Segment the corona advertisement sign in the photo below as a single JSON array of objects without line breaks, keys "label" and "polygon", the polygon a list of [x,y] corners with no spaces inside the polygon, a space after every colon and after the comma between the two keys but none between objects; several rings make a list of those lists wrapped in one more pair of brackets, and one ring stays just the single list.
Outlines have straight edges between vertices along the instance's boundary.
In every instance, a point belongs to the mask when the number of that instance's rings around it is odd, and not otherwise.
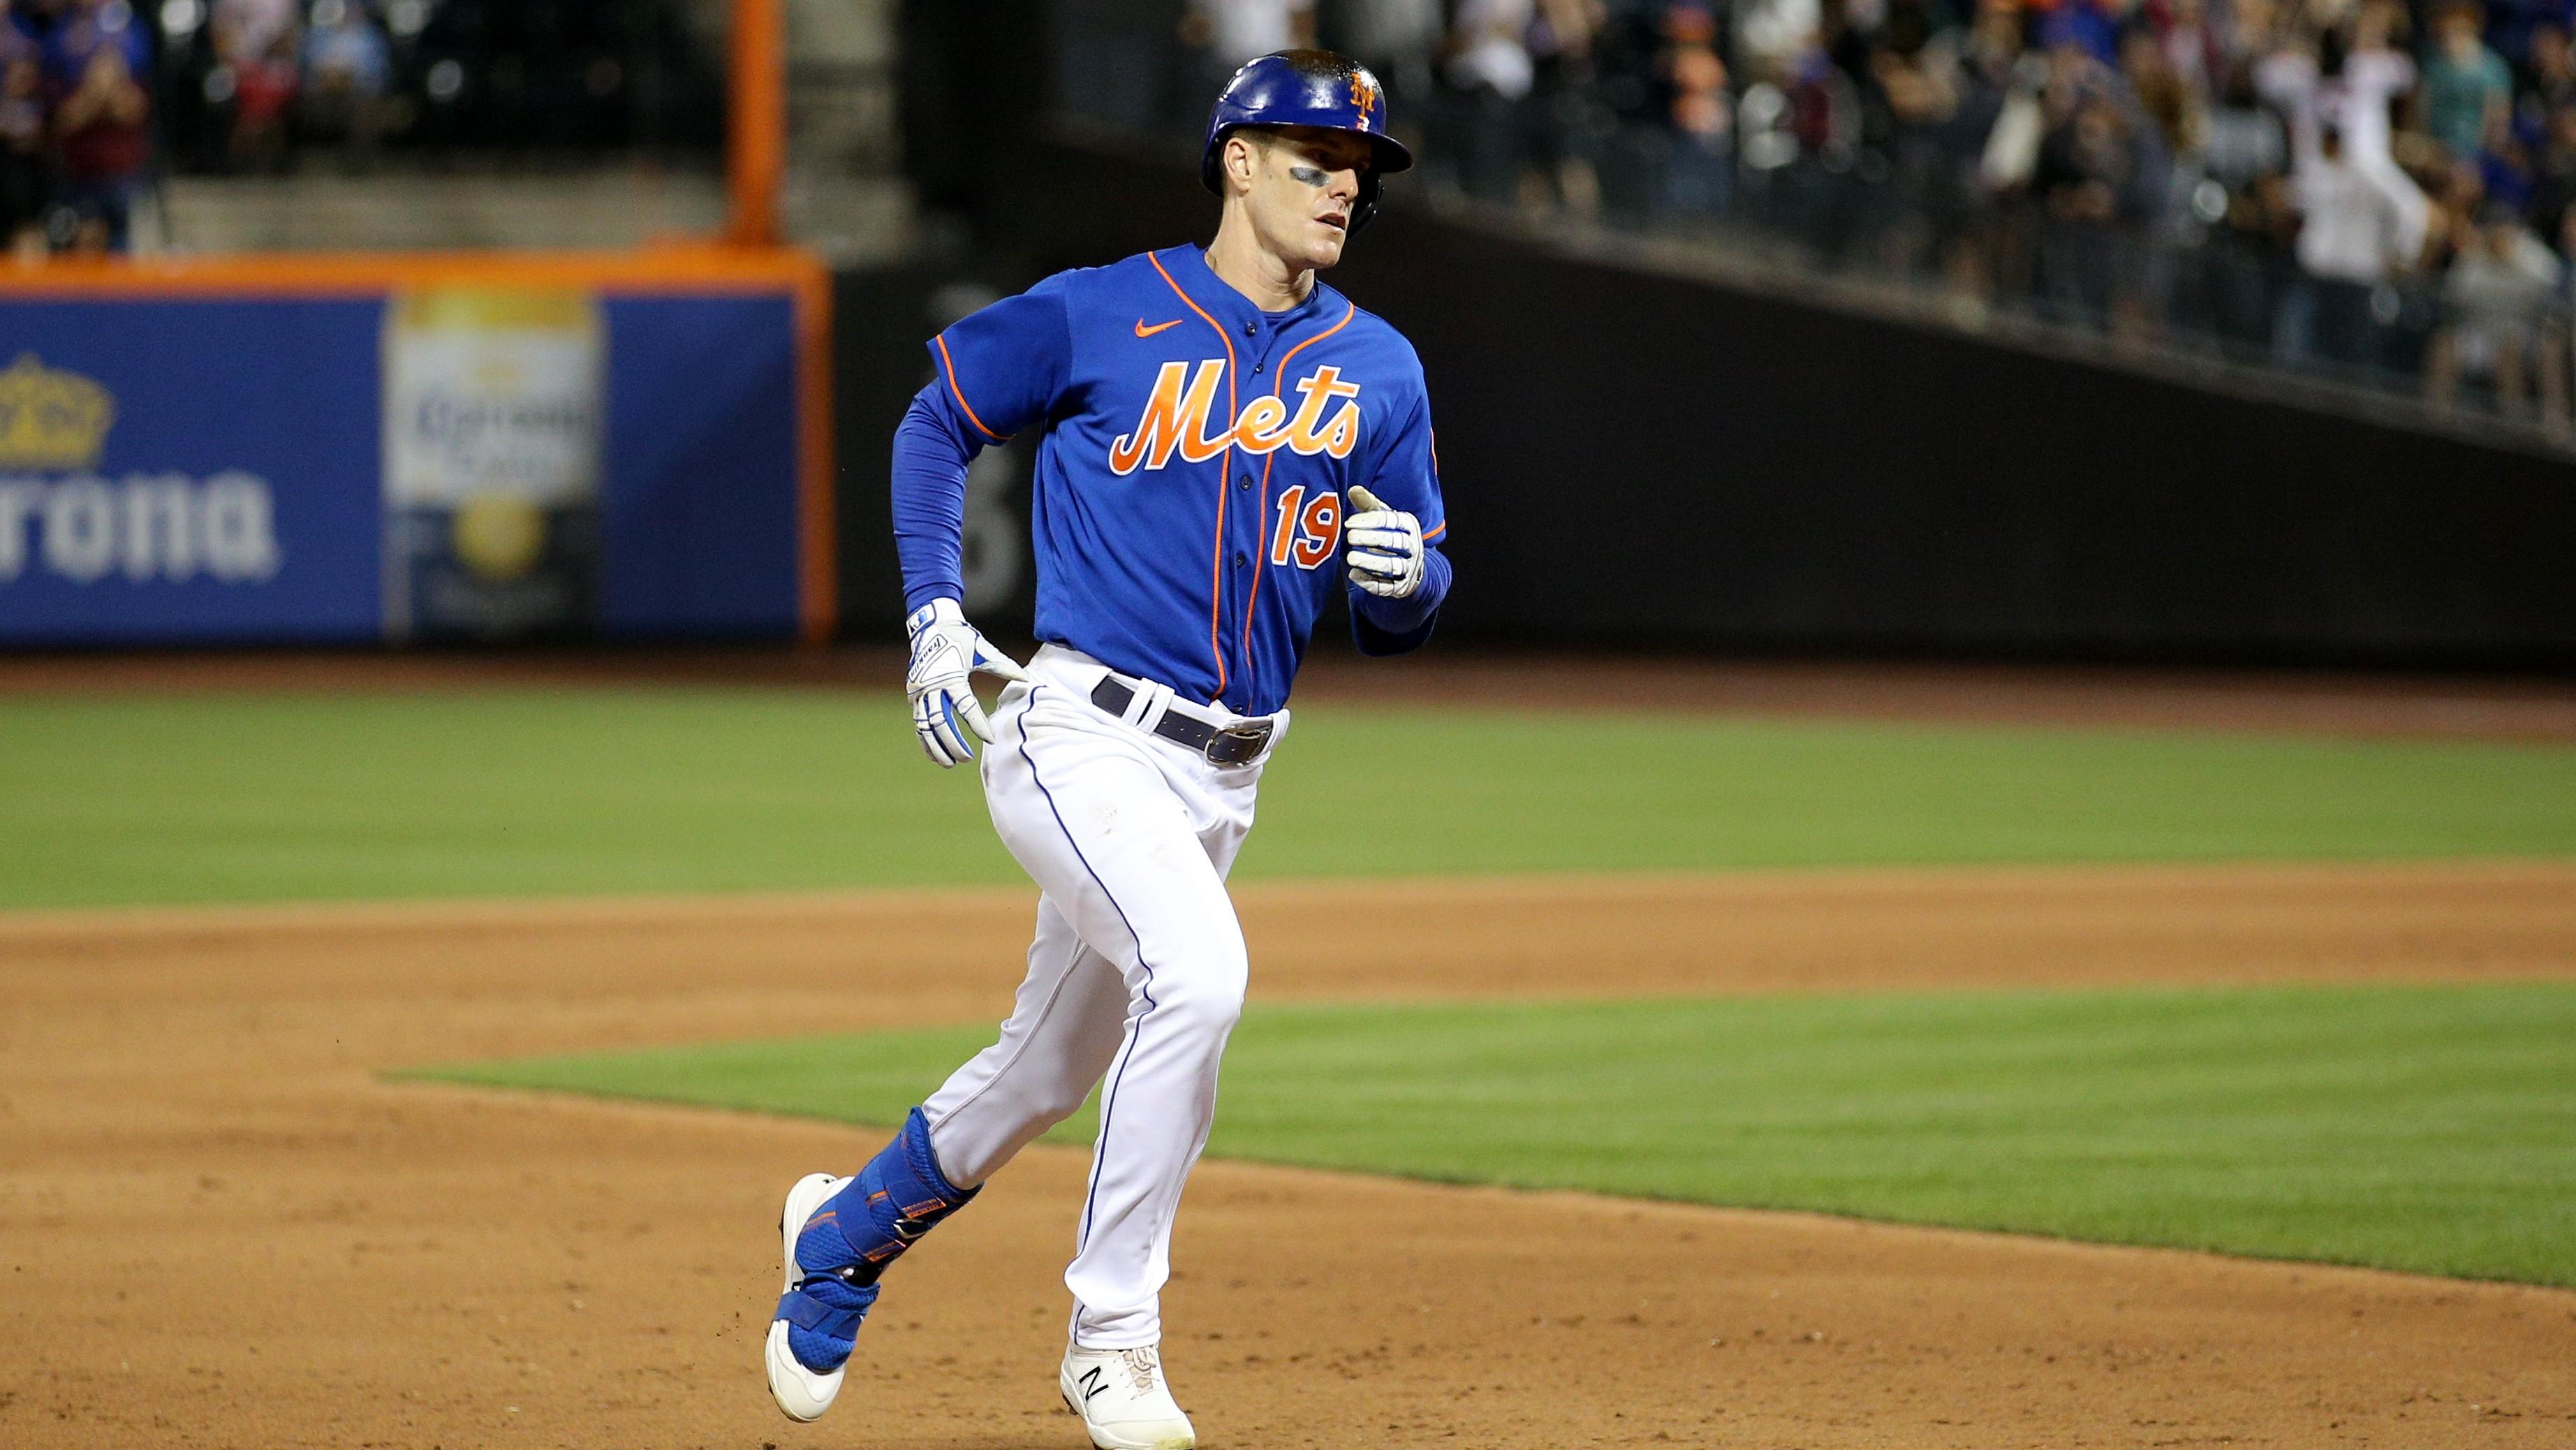
[{"label": "corona advertisement sign", "polygon": [[605,333],[597,299],[580,293],[449,289],[407,291],[389,306],[385,346],[386,623],[394,637],[504,637],[585,632],[596,625],[600,497],[605,395]]},{"label": "corona advertisement sign", "polygon": [[166,279],[134,268],[60,282],[0,272],[0,644],[470,640],[585,637],[820,637],[832,616],[824,274],[804,258],[762,253],[677,276],[645,259],[431,265],[381,261],[300,264],[290,271],[208,262]]},{"label": "corona advertisement sign", "polygon": [[96,472],[115,413],[114,398],[93,379],[46,368],[39,357],[29,353],[0,375],[0,586],[15,581],[33,568],[79,586],[117,577],[129,583],[183,582],[200,577],[223,584],[254,584],[275,577],[280,565],[268,484],[254,474],[234,469],[203,479],[176,472],[134,473],[111,479]]}]

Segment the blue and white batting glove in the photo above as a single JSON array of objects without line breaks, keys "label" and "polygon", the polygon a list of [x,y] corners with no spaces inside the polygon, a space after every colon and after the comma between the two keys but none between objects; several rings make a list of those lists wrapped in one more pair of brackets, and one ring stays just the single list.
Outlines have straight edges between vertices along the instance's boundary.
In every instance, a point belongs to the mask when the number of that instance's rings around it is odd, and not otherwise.
[{"label": "blue and white batting glove", "polygon": [[1416,514],[1393,510],[1366,488],[1354,485],[1348,491],[1350,499],[1362,509],[1345,520],[1343,528],[1349,581],[1366,592],[1387,599],[1405,599],[1420,589],[1425,573],[1423,530]]},{"label": "blue and white batting glove", "polygon": [[912,646],[906,685],[914,727],[928,757],[944,769],[975,758],[969,735],[991,742],[995,734],[972,688],[970,676],[978,671],[1009,680],[1027,680],[1025,669],[993,647],[964,619],[957,599],[940,598],[916,611],[905,621]]}]

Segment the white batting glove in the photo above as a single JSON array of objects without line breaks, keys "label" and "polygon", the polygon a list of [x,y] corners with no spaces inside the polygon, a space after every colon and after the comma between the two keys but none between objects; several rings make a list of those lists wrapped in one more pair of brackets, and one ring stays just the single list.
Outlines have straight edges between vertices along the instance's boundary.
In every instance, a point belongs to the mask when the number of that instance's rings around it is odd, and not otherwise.
[{"label": "white batting glove", "polygon": [[1027,680],[1025,669],[993,647],[963,617],[959,602],[940,597],[908,617],[906,625],[912,644],[906,685],[915,731],[931,761],[945,769],[975,757],[968,734],[990,743],[996,736],[971,686],[970,676],[978,671],[1009,680]]},{"label": "white batting glove", "polygon": [[1391,599],[1408,598],[1420,588],[1425,572],[1423,531],[1419,519],[1412,513],[1393,510],[1363,486],[1352,485],[1348,490],[1349,498],[1363,510],[1346,519],[1343,527],[1349,580],[1359,588],[1375,596]]}]

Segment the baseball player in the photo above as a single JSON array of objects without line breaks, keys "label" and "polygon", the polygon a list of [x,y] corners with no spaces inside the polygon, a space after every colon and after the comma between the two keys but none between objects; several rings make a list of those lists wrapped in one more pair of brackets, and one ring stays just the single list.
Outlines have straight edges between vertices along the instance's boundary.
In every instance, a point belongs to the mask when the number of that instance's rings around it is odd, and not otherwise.
[{"label": "baseball player", "polygon": [[[1216,238],[1060,274],[957,322],[929,343],[936,378],[915,399],[894,440],[894,519],[910,611],[912,723],[927,754],[944,768],[975,757],[996,832],[1042,890],[1026,977],[998,1041],[955,1072],[855,1178],[810,1174],[788,1192],[781,1225],[786,1284],[765,1344],[769,1387],[786,1415],[811,1421],[831,1405],[885,1267],[1100,1085],[1100,1128],[1066,1282],[1074,1302],[1058,1388],[1103,1450],[1171,1450],[1197,1443],[1163,1376],[1159,1306],[1178,1197],[1212,1125],[1219,1059],[1244,1002],[1248,961],[1224,880],[1252,822],[1257,781],[1290,722],[1285,701],[1313,625],[1335,589],[1347,590],[1362,652],[1400,654],[1427,639],[1451,578],[1425,386],[1413,348],[1389,326],[1317,280],[1375,208],[1382,176],[1411,166],[1408,150],[1386,136],[1383,90],[1367,69],[1331,52],[1292,49],[1244,64],[1214,104],[1201,176],[1224,203]],[[959,562],[965,474],[977,451],[1032,428],[1040,434],[1033,485],[1039,651],[1024,669],[991,647],[962,616]],[[989,718],[968,683],[976,671],[1007,681]]]}]

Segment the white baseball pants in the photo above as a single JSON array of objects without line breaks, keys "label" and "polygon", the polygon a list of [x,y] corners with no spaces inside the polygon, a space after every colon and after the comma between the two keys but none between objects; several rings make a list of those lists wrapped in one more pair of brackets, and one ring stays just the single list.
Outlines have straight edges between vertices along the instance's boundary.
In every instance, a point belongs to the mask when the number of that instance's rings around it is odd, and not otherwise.
[{"label": "white baseball pants", "polygon": [[[1008,686],[991,717],[997,737],[980,755],[987,805],[1000,838],[1042,890],[1026,976],[997,1042],[956,1071],[924,1106],[941,1170],[958,1187],[976,1186],[1102,1086],[1098,1139],[1067,1284],[1074,1297],[1073,1340],[1088,1349],[1131,1348],[1160,1340],[1159,1293],[1169,1276],[1169,1244],[1179,1196],[1212,1126],[1220,1056],[1245,1001],[1246,949],[1224,880],[1251,825],[1262,760],[1229,768],[1149,731],[1173,701],[1169,688],[1150,684],[1121,719],[1090,703],[1105,668],[1084,654],[1050,644],[1030,661],[1031,683]],[[1178,708],[1224,726],[1248,718],[1186,703]]]}]

